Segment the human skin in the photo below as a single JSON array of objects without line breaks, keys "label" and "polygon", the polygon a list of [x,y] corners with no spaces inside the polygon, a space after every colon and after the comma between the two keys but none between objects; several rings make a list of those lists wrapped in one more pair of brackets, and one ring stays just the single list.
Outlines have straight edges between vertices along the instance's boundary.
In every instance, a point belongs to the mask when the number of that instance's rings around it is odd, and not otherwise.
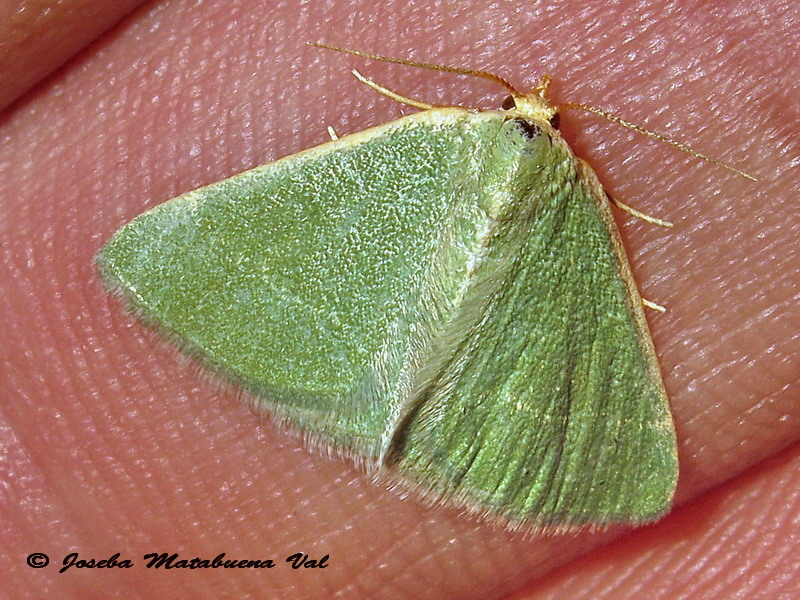
[{"label": "human skin", "polygon": [[[8,597],[119,598],[184,597],[454,598],[646,596],[674,598],[702,579],[709,598],[781,593],[800,595],[800,582],[786,562],[800,531],[798,382],[800,269],[798,192],[797,43],[798,10],[791,1],[759,3],[758,9],[671,5],[660,12],[650,4],[557,2],[523,12],[517,3],[489,8],[463,1],[431,11],[425,3],[332,2],[299,8],[296,3],[158,3],[146,4],[0,115],[0,327],[3,475],[0,551]],[[590,161],[611,194],[645,212],[676,222],[671,232],[619,215],[624,241],[643,295],[668,307],[667,314],[647,314],[674,411],[680,447],[681,477],[676,511],[656,526],[542,539],[511,532],[385,490],[346,462],[321,457],[241,403],[235,390],[222,388],[137,322],[99,284],[92,256],[121,225],[152,206],[188,190],[325,141],[327,124],[343,135],[396,118],[410,110],[361,87],[347,72],[353,67],[403,93],[433,103],[497,107],[505,94],[487,82],[369,62],[304,46],[315,39],[432,62],[467,65],[497,71],[522,88],[544,72],[555,74],[553,100],[592,103],[677,138],[760,177],[756,184],[594,117],[565,113],[561,130],[578,155]],[[163,551],[190,557],[271,558],[280,563],[272,570],[145,570],[143,554]],[[136,563],[132,569],[57,570],[69,552],[100,560],[118,552]],[[282,558],[299,551],[330,559],[328,568],[291,570]],[[48,552],[52,565],[36,570],[24,565],[30,552]],[[752,540],[740,551],[737,539]]]},{"label": "human skin", "polygon": [[5,0],[0,3],[0,89],[0,110],[4,109],[23,94],[71,58],[86,45],[110,28],[142,2],[142,0],[118,0],[114,2],[98,2],[94,0],[53,0],[47,1]]}]

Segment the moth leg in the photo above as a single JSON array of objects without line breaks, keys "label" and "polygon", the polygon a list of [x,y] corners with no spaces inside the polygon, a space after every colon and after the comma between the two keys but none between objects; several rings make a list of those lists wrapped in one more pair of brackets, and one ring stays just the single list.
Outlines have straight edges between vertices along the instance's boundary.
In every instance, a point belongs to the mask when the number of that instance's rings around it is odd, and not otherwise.
[{"label": "moth leg", "polygon": [[[626,212],[649,223],[668,228],[673,227],[673,222],[662,220],[643,213],[631,207],[605,193],[610,202],[625,212]],[[642,297],[642,304],[647,308],[664,313],[667,309],[661,305]]]},{"label": "moth leg", "polygon": [[632,207],[625,204],[607,194],[609,199],[617,208],[649,223],[667,228],[672,228],[673,224],[672,222],[656,218],[647,214],[637,210]]},{"label": "moth leg", "polygon": [[449,108],[453,106],[441,105],[436,105],[427,103],[403,96],[385,87],[366,77],[356,70],[354,68],[351,72],[359,81],[378,92],[394,100],[404,104],[424,110],[440,108]]},{"label": "moth leg", "polygon": [[662,306],[643,297],[641,297],[642,303],[644,307],[663,313],[667,311],[666,307]]},{"label": "moth leg", "polygon": [[327,125],[326,130],[331,140],[331,141],[335,141],[339,139],[339,137],[333,126],[328,126]]}]

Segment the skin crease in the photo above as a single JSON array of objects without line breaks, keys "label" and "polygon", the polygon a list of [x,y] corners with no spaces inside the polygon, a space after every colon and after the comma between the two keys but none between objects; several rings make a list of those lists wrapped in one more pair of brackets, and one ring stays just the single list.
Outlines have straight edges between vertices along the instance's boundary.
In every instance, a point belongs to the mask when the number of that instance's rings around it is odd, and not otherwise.
[{"label": "skin crease", "polygon": [[[636,597],[767,597],[800,595],[800,580],[788,566],[800,523],[796,475],[800,454],[798,279],[798,147],[796,35],[799,13],[792,2],[706,8],[557,1],[522,13],[514,2],[489,8],[463,1],[433,11],[424,3],[333,2],[300,8],[282,1],[266,12],[256,2],[149,4],[139,9],[0,115],[0,279],[3,482],[1,550],[9,597],[148,598],[167,593],[196,598],[323,597],[371,598]],[[430,102],[499,107],[505,93],[486,82],[363,61],[303,46],[315,39],[388,54],[496,70],[522,88],[544,71],[555,74],[554,100],[590,102],[679,139],[763,178],[755,184],[593,117],[565,113],[561,128],[577,154],[590,161],[610,193],[644,211],[676,222],[672,233],[619,215],[625,242],[644,296],[670,307],[667,315],[647,315],[676,417],[682,470],[678,502],[691,501],[658,524],[636,530],[539,539],[514,534],[386,491],[346,463],[308,453],[296,439],[250,411],[125,313],[98,283],[91,257],[121,224],[172,196],[325,141],[327,124],[343,136],[410,111],[362,87],[347,72],[353,67],[405,94]],[[141,557],[148,552],[179,552],[182,557],[274,559],[273,570],[147,570]],[[119,551],[134,568],[57,571],[69,552],[102,560]],[[329,568],[292,570],[282,559],[296,552],[329,557]],[[24,564],[31,552],[49,553],[51,566],[37,571]]]},{"label": "skin crease", "polygon": [[0,110],[4,109],[20,96],[59,67],[85,46],[141,4],[141,0],[120,0],[116,2],[96,2],[92,0],[8,1],[0,2],[0,91]]}]

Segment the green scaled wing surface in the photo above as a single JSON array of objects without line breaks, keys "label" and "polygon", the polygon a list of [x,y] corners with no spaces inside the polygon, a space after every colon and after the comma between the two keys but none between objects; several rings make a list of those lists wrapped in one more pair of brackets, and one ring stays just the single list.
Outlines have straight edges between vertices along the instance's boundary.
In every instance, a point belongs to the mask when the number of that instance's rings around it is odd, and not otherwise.
[{"label": "green scaled wing surface", "polygon": [[515,524],[532,519],[541,527],[554,530],[616,522],[647,522],[663,514],[670,506],[678,472],[674,429],[665,392],[636,289],[603,190],[589,166],[574,157],[565,143],[541,132],[529,145],[548,147],[543,153],[520,153],[520,168],[508,181],[509,199],[484,231],[484,257],[475,265],[458,313],[440,339],[439,361],[422,370],[415,399],[407,406],[385,458],[387,465],[444,499],[453,498],[490,518],[499,515]]},{"label": "green scaled wing surface", "polygon": [[669,508],[677,474],[674,436],[666,398],[638,296],[604,196],[590,169],[578,160],[550,126],[509,117],[507,113],[430,110],[286,158],[176,198],[140,216],[118,232],[97,256],[104,280],[142,316],[206,364],[255,394],[259,402],[280,418],[305,431],[316,446],[333,447],[393,479],[415,486],[427,495],[509,523],[558,528],[651,520]]}]

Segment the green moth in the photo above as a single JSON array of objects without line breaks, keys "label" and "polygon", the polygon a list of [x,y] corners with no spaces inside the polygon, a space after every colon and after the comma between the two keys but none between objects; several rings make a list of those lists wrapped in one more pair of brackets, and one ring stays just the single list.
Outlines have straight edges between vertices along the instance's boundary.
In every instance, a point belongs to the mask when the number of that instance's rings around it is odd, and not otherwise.
[{"label": "green moth", "polygon": [[[675,435],[667,398],[639,296],[605,193],[590,166],[575,156],[557,130],[558,110],[546,101],[547,78],[529,94],[519,94],[503,80],[487,73],[447,69],[493,78],[513,91],[506,109],[481,111],[432,107],[408,100],[426,110],[282,159],[175,198],[143,214],[117,232],[97,256],[102,277],[110,289],[123,295],[136,312],[215,370],[255,395],[257,404],[304,433],[312,445],[352,457],[379,478],[416,490],[426,499],[459,507],[511,527],[550,531],[652,521],[670,508],[678,473]],[[401,100],[407,100],[367,80],[370,85]]]}]

